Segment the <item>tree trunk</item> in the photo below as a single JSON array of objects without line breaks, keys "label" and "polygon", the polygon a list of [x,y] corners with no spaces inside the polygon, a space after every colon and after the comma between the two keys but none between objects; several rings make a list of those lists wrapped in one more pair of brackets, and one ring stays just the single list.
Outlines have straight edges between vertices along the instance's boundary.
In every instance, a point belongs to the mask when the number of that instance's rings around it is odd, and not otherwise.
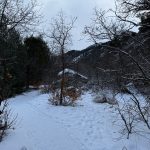
[{"label": "tree trunk", "polygon": [[65,68],[64,55],[64,47],[62,47],[61,50],[61,57],[62,69],[62,73],[61,82],[61,86],[60,99],[60,105],[62,105],[63,101],[63,96],[65,95],[63,95],[65,80]]}]

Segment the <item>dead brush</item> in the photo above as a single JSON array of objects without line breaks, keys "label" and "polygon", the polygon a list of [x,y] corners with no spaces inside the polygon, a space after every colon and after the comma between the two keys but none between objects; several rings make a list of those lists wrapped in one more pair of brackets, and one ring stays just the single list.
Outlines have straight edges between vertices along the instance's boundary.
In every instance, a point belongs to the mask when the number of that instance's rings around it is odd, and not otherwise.
[{"label": "dead brush", "polygon": [[[65,88],[63,91],[63,101],[62,105],[65,106],[74,106],[76,101],[80,98],[81,94],[81,90],[74,87],[67,87],[69,88]],[[53,87],[55,86],[51,86],[51,95],[49,101],[54,105],[60,105],[60,89],[57,89]]]},{"label": "dead brush", "polygon": [[7,130],[10,129],[14,129],[13,125],[14,126],[16,122],[17,116],[13,117],[11,112],[12,111],[8,109],[8,102],[6,100],[1,103],[0,118],[0,142],[2,141],[4,137],[7,133]]},{"label": "dead brush", "polygon": [[74,87],[67,87],[69,88],[65,89],[63,93],[65,101],[64,99],[64,105],[67,106],[69,105],[74,106],[76,101],[78,100],[81,95],[81,90]]}]

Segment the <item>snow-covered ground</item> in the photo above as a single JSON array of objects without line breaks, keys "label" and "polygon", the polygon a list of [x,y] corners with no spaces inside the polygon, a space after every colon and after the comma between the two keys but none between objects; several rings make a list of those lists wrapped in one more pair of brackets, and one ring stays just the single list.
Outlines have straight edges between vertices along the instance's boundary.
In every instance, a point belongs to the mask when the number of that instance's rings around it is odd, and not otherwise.
[{"label": "snow-covered ground", "polygon": [[121,137],[123,136],[118,132],[123,128],[117,124],[121,125],[121,121],[114,108],[107,104],[97,104],[92,101],[94,95],[89,92],[87,92],[82,96],[82,100],[77,103],[79,104],[75,107],[55,106],[50,105],[48,101],[49,95],[47,94],[41,94],[37,91],[33,91],[10,99],[10,106],[13,111],[13,115],[18,114],[16,128],[15,130],[10,130],[8,134],[0,145],[0,150],[25,150],[25,148],[28,150],[123,150],[150,150],[150,139],[148,139],[135,133],[131,135],[130,139],[126,139],[126,136]]}]

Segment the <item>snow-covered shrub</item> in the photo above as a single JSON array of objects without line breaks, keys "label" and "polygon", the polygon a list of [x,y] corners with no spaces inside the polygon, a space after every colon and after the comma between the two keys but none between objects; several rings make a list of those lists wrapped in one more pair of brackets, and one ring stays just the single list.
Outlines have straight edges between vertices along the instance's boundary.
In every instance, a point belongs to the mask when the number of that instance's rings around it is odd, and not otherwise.
[{"label": "snow-covered shrub", "polygon": [[39,87],[40,91],[40,93],[45,94],[49,93],[50,91],[50,86],[48,85],[43,85]]},{"label": "snow-covered shrub", "polygon": [[[63,100],[62,105],[65,106],[74,106],[77,100],[80,98],[81,94],[81,90],[73,87],[68,87],[64,89],[63,94]],[[51,87],[51,92],[49,101],[54,105],[60,105],[60,89],[52,89]]]},{"label": "snow-covered shrub", "polygon": [[60,90],[56,89],[55,90],[51,90],[50,92],[50,96],[49,100],[52,105],[59,105],[59,100],[60,102],[59,98],[60,100]]},{"label": "snow-covered shrub", "polygon": [[74,105],[79,98],[80,98],[81,94],[81,90],[73,87],[69,87],[65,89],[63,94],[64,96],[64,104],[62,105],[67,106],[69,105],[74,106]]},{"label": "snow-covered shrub", "polygon": [[115,95],[113,95],[109,93],[102,91],[100,93],[100,90],[97,94],[96,92],[96,95],[93,100],[95,103],[107,103],[112,105],[116,105],[117,104],[117,100],[115,99]]},{"label": "snow-covered shrub", "polygon": [[93,100],[95,103],[107,103],[107,99],[106,99],[105,95],[96,95]]}]

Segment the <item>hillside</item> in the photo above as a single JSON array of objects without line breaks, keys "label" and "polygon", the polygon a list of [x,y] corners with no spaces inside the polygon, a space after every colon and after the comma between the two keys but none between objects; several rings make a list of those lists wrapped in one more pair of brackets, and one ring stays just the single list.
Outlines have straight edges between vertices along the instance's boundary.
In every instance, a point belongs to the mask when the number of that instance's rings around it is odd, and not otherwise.
[{"label": "hillside", "polygon": [[[116,77],[120,78],[120,76],[125,75],[123,80],[122,78],[121,80],[127,84],[133,82],[132,78],[135,78],[135,85],[136,83],[136,78],[132,75],[136,74],[140,74],[138,78],[141,78],[142,75],[140,67],[143,68],[144,71],[148,79],[149,77],[149,73],[147,66],[149,65],[146,65],[150,58],[149,57],[150,53],[149,49],[150,45],[149,30],[148,31],[136,33],[134,32],[121,32],[123,33],[114,39],[114,40],[103,43],[95,44],[88,47],[87,48],[80,51],[75,51],[75,50],[67,52],[65,56],[66,56],[66,63],[71,64],[70,67],[76,70],[76,69],[84,75],[88,77],[91,81],[97,81],[99,77],[100,78],[104,80],[108,80],[108,78],[111,78],[114,82],[114,79],[116,83]],[[125,79],[126,77],[128,80]],[[144,82],[146,81],[141,81]]]}]

